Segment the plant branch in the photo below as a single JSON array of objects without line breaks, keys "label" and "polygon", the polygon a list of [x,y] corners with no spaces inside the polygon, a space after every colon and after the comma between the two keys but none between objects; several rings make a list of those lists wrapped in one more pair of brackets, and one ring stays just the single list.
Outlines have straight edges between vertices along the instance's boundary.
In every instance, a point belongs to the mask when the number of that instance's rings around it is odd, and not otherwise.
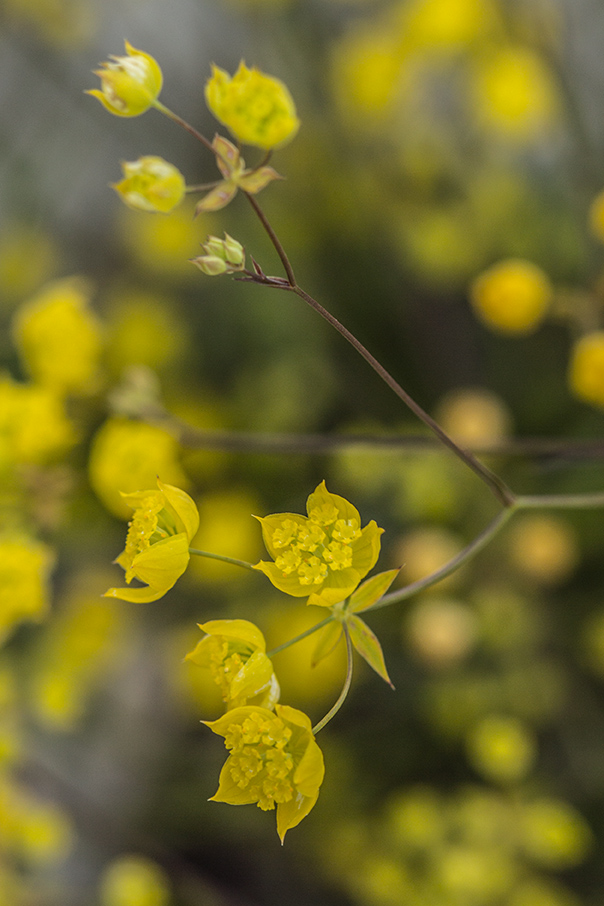
[{"label": "plant branch", "polygon": [[199,556],[224,562],[250,570],[254,570],[254,566],[248,562],[230,557],[196,549],[189,548],[189,553],[193,555]]},{"label": "plant branch", "polygon": [[339,697],[333,706],[328,712],[312,729],[313,734],[316,736],[321,729],[323,729],[341,708],[346,698],[351,685],[353,670],[353,653],[352,644],[349,631],[345,622],[342,623],[345,638],[347,651],[347,671],[343,687]]},{"label": "plant branch", "polygon": [[267,653],[267,657],[271,658],[282,651],[313,634],[334,620],[334,615],[330,613],[330,615],[312,627],[286,642],[279,645],[273,648]]}]

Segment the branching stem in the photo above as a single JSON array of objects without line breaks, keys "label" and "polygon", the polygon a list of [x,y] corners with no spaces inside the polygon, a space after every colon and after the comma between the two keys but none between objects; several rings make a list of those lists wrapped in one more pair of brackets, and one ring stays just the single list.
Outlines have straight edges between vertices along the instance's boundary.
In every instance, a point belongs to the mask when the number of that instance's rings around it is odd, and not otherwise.
[{"label": "branching stem", "polygon": [[352,644],[348,628],[345,623],[342,623],[346,643],[347,655],[347,671],[343,687],[339,697],[333,706],[328,712],[312,729],[313,734],[317,735],[337,713],[342,706],[346,698],[351,685],[353,670],[353,651]]}]

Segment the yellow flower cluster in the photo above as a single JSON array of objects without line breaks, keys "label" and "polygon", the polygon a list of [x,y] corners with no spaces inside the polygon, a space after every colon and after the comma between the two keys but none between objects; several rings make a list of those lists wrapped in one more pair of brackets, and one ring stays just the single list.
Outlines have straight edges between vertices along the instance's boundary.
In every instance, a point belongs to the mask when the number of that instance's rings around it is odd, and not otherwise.
[{"label": "yellow flower cluster", "polygon": [[144,156],[135,161],[121,163],[125,179],[112,186],[127,206],[140,211],[167,213],[174,209],[183,200],[185,193],[185,180],[179,170],[173,165],[158,156]]},{"label": "yellow flower cluster", "polygon": [[597,407],[604,407],[604,330],[590,333],[584,336],[574,345],[569,368],[569,381],[571,389],[578,398]]},{"label": "yellow flower cluster", "polygon": [[54,556],[49,548],[42,543],[27,537],[0,536],[0,645],[20,622],[27,620],[40,620],[45,616],[48,609],[48,583],[50,572],[54,563]]}]

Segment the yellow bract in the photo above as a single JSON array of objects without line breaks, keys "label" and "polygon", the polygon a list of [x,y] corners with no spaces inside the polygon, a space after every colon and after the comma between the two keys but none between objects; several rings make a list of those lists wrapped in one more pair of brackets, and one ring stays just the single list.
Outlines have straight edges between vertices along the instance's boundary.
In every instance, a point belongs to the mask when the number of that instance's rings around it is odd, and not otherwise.
[{"label": "yellow bract", "polygon": [[533,330],[540,324],[552,300],[553,290],[548,277],[540,268],[528,261],[521,259],[507,259],[495,265],[480,275],[472,284],[470,294],[471,301],[476,313],[487,326],[499,332],[509,334],[525,334]]},{"label": "yellow bract", "polygon": [[604,331],[596,331],[582,337],[573,348],[569,370],[569,380],[570,386],[575,395],[584,401],[599,407],[604,407]]},{"label": "yellow bract", "polygon": [[158,156],[144,156],[135,161],[122,163],[124,178],[121,182],[112,185],[126,205],[136,210],[167,213],[177,206],[182,200],[185,194],[186,185],[183,175],[175,166]]},{"label": "yellow bract", "polygon": [[0,644],[10,634],[16,625],[25,620],[40,620],[45,616],[48,606],[48,579],[54,560],[52,552],[42,543],[26,537],[14,537],[6,535],[0,538]]},{"label": "yellow bract", "polygon": [[149,602],[161,598],[185,571],[189,561],[189,544],[199,525],[197,506],[187,493],[171,485],[164,485],[158,480],[158,490],[139,491],[123,495],[125,502],[135,511],[129,526],[125,549],[115,561],[124,568],[127,584],[135,577],[149,586],[145,588],[110,588],[104,595],[135,602]]},{"label": "yellow bract", "polygon": [[215,66],[212,67],[212,76],[206,84],[205,94],[208,107],[214,115],[240,142],[266,149],[270,149],[284,144],[294,137],[300,126],[293,100],[286,86],[279,80],[265,74],[254,68],[249,69],[242,60],[235,75],[231,77],[227,72]]},{"label": "yellow bract", "polygon": [[161,90],[163,78],[161,70],[155,59],[147,53],[136,50],[126,40],[125,45],[127,56],[118,57],[112,56],[111,60],[100,64],[104,68],[93,72],[101,78],[101,90],[95,89],[85,92],[98,98],[108,111],[119,116],[130,117],[137,116],[147,111],[155,102]]},{"label": "yellow bract", "polygon": [[288,706],[276,705],[274,713],[268,709],[250,706],[235,708],[216,721],[204,723],[215,733],[225,738],[225,745],[230,754],[221,772],[218,790],[211,800],[235,805],[256,803],[263,810],[277,809],[277,830],[282,842],[287,831],[298,824],[315,805],[324,775],[323,755],[313,736],[310,720],[304,713]]},{"label": "yellow bract", "polygon": [[288,594],[299,597],[310,596],[307,603],[330,607],[350,595],[376,563],[380,549],[380,536],[383,531],[373,520],[361,530],[360,516],[355,507],[342,497],[329,493],[323,481],[309,497],[307,503],[308,517],[290,513],[280,513],[260,519],[265,544],[274,562],[261,561],[254,567],[265,573],[274,586]]},{"label": "yellow bract", "polygon": [[253,623],[241,619],[228,620],[216,620],[197,625],[207,634],[185,658],[198,665],[209,669],[213,678],[219,687],[227,709],[253,704],[269,709],[273,708],[279,697],[279,685],[270,660],[266,654],[266,646],[263,634]]}]

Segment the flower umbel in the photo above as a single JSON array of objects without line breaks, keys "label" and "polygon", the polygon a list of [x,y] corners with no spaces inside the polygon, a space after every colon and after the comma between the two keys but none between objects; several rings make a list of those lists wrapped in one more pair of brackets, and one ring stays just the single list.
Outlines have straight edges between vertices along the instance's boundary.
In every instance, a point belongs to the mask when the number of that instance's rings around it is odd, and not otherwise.
[{"label": "flower umbel", "polygon": [[249,69],[242,60],[238,69],[232,78],[225,70],[212,66],[212,76],[206,83],[205,94],[208,107],[217,119],[226,126],[238,141],[268,150],[284,144],[293,138],[297,132],[300,124],[296,114],[295,104],[287,88],[280,80],[264,74],[255,68]]},{"label": "flower umbel", "polygon": [[135,161],[121,163],[124,178],[121,182],[110,185],[120,196],[126,205],[136,210],[167,213],[177,206],[182,200],[185,194],[186,185],[183,175],[175,166],[158,156],[144,156]]},{"label": "flower umbel", "polygon": [[217,720],[205,723],[215,734],[225,737],[225,745],[230,753],[220,775],[219,788],[211,800],[235,805],[256,803],[263,810],[277,809],[277,830],[282,842],[287,831],[301,822],[315,805],[324,775],[324,766],[322,753],[314,738],[309,718],[300,710],[276,704],[274,713],[268,709],[250,706],[235,708]]},{"label": "flower umbel", "polygon": [[209,236],[207,240],[202,246],[204,254],[189,260],[204,273],[210,276],[216,276],[225,273],[230,273],[245,270],[245,253],[242,245],[225,232],[225,239],[222,240],[214,236]]},{"label": "flower umbel", "polygon": [[147,53],[137,50],[125,41],[126,56],[119,57],[111,56],[110,60],[100,64],[103,68],[93,72],[101,78],[101,90],[95,89],[85,92],[98,98],[108,111],[119,116],[130,117],[137,116],[147,111],[155,102],[162,88],[163,77],[158,62]]},{"label": "flower umbel", "polygon": [[261,561],[254,567],[265,573],[274,586],[288,594],[300,597],[309,596],[308,603],[324,606],[332,606],[348,597],[377,562],[380,549],[380,536],[383,530],[373,520],[361,530],[360,516],[355,507],[342,497],[329,493],[323,481],[309,497],[307,503],[308,517],[290,513],[274,514],[260,519],[265,544],[274,562]]},{"label": "flower umbel", "polygon": [[266,655],[266,646],[263,634],[252,622],[240,619],[227,620],[216,620],[198,625],[206,635],[185,658],[200,666],[209,668],[213,679],[220,688],[227,709],[243,706],[249,703],[271,710],[279,697],[279,685],[270,660]]},{"label": "flower umbel", "polygon": [[216,134],[211,144],[216,154],[216,163],[224,179],[215,184],[209,193],[197,204],[195,213],[213,212],[222,209],[233,199],[239,189],[250,194],[257,194],[273,180],[283,178],[270,166],[261,166],[255,169],[246,169],[244,160],[241,156],[239,149],[225,138]]},{"label": "flower umbel", "polygon": [[187,493],[173,486],[161,483],[158,478],[158,490],[139,491],[122,495],[125,502],[135,510],[129,525],[125,549],[115,561],[125,569],[125,581],[129,584],[134,577],[149,586],[144,588],[110,588],[104,595],[135,602],[148,602],[157,600],[165,594],[185,571],[189,561],[189,543],[199,526],[199,517],[196,505]]}]

